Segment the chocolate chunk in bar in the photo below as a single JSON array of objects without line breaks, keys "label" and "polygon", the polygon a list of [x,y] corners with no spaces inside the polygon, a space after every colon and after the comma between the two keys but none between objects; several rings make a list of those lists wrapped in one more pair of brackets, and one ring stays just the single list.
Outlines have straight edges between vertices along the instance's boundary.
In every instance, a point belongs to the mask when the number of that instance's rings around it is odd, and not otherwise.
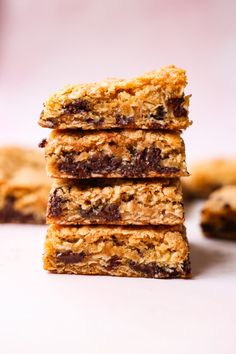
[{"label": "chocolate chunk in bar", "polygon": [[81,99],[79,99],[75,101],[64,106],[64,111],[67,113],[71,114],[75,114],[82,111],[87,112],[91,111],[91,105],[87,100]]}]

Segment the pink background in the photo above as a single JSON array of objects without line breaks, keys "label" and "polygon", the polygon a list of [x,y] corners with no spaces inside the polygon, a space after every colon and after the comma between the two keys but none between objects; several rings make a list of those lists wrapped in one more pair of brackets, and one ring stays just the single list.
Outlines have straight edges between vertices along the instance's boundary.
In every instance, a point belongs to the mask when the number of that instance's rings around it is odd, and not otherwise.
[{"label": "pink background", "polygon": [[122,0],[118,1],[104,0],[97,1],[93,0],[43,0],[39,1],[25,0],[2,0],[1,5],[1,100],[0,111],[1,123],[0,138],[1,144],[18,142],[27,145],[35,145],[49,133],[36,125],[45,98],[55,90],[69,83],[99,80],[111,76],[130,77],[171,63],[187,69],[189,80],[188,93],[192,93],[191,114],[194,124],[185,134],[188,156],[191,160],[203,157],[234,154],[236,122],[235,116],[236,58],[236,23],[235,19],[236,2],[232,0],[222,1],[205,0],[199,1],[170,0],[166,1],[144,0],[146,1]]}]

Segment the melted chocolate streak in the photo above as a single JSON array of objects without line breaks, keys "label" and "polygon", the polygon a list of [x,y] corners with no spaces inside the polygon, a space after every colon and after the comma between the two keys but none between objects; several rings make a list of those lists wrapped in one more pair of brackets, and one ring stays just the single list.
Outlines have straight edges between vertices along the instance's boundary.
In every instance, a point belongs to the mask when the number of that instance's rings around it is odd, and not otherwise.
[{"label": "melted chocolate streak", "polygon": [[113,203],[108,204],[97,208],[92,208],[88,210],[85,210],[81,208],[80,207],[79,212],[83,218],[90,219],[94,222],[97,223],[96,219],[104,221],[109,222],[116,220],[116,221],[121,219],[121,218],[119,210],[119,206]]},{"label": "melted chocolate streak", "polygon": [[[99,120],[95,119],[90,115],[93,113],[93,108],[91,104],[88,100],[82,98],[63,106],[64,113],[61,115],[65,114],[68,115],[83,114],[86,123],[94,126],[94,128],[102,127],[105,120],[102,116]],[[149,118],[148,127],[151,129],[168,129],[168,124],[164,124],[164,120],[167,112],[162,104],[155,109],[157,110],[145,118]],[[181,97],[173,97],[167,100],[166,105],[173,111],[173,115],[177,118],[182,117],[188,117],[188,111],[183,107],[185,99],[183,94]],[[117,112],[115,116],[116,120],[116,125],[121,128],[136,128],[135,119],[133,116],[127,116],[120,114]],[[47,119],[47,126],[50,128],[55,128],[59,127],[59,123],[58,118],[51,118],[53,117]],[[39,147],[43,147],[43,144]]]},{"label": "melted chocolate streak", "polygon": [[[90,219],[94,223],[98,223],[100,219],[100,221],[110,222],[116,220],[116,221],[122,219],[119,210],[119,205],[114,203],[110,203],[110,204],[94,206],[94,207],[88,209],[84,209],[80,208],[78,211],[83,218]],[[60,188],[56,188],[51,195],[49,199],[48,208],[48,216],[54,218],[59,217],[63,212],[63,205],[67,200],[62,197],[58,195]]]},{"label": "melted chocolate streak", "polygon": [[[63,107],[64,109],[64,113],[66,114],[70,114],[87,113],[92,111],[92,107],[90,102],[84,99],[79,99],[75,101],[74,101]],[[187,112],[185,108],[183,107],[184,101],[184,95],[180,96],[182,97],[173,97],[167,100],[166,104],[169,107],[173,110],[173,113],[175,117],[187,116]],[[116,118],[116,123],[121,126],[128,126],[133,124],[134,122],[134,118],[117,113]],[[153,118],[159,120],[165,119],[164,118],[167,112],[165,111],[164,106],[160,105],[161,106],[158,106],[155,113],[150,115],[150,118]]]},{"label": "melted chocolate streak", "polygon": [[[94,125],[95,127],[102,126],[104,122],[104,118],[102,116],[98,121],[91,117],[92,108],[91,103],[84,99],[79,99],[75,101],[64,106],[64,114],[74,115],[75,114],[82,114],[87,116],[86,120],[85,118],[86,123]],[[188,113],[186,109],[183,107],[184,101],[184,94],[183,96],[170,98],[166,103],[167,107],[171,108],[175,117],[177,118],[182,117],[187,117]],[[161,128],[165,128],[165,124],[158,123],[158,121],[163,121],[167,113],[163,105],[157,107],[155,112],[151,113],[149,117],[150,121],[149,123],[149,127],[155,129]],[[134,117],[122,115],[118,113],[116,115],[116,125],[120,127],[132,128],[136,128]],[[49,128],[54,128],[58,127],[58,118],[48,118],[47,123]]]},{"label": "melted chocolate streak", "polygon": [[82,262],[85,257],[85,252],[75,253],[71,251],[67,251],[65,252],[58,252],[56,255],[56,257],[59,262],[63,262],[65,264],[72,264]]},{"label": "melted chocolate streak", "polygon": [[148,149],[146,148],[141,152],[134,151],[133,159],[129,162],[125,161],[118,157],[102,154],[98,154],[84,161],[75,161],[73,153],[64,153],[63,160],[60,160],[57,165],[60,172],[66,173],[73,177],[86,178],[90,178],[94,173],[106,175],[113,172],[119,173],[121,177],[131,178],[134,177],[146,177],[150,171],[167,174],[174,174],[179,172],[181,168],[173,167],[160,167],[160,156],[161,150],[154,147]]},{"label": "melted chocolate streak", "polygon": [[[190,274],[190,264],[188,260],[184,262],[180,271],[174,268],[162,267],[158,266],[155,262],[145,263],[140,264],[136,262],[130,260],[128,263],[129,268],[137,273],[148,277],[171,278],[176,278],[183,274],[187,275]],[[86,256],[85,252],[75,253],[71,251],[64,252],[57,252],[56,257],[57,261],[66,264],[74,264],[79,263],[86,260]],[[122,260],[118,256],[114,256],[110,258],[107,264],[106,268],[109,272],[116,269],[122,264]]]}]

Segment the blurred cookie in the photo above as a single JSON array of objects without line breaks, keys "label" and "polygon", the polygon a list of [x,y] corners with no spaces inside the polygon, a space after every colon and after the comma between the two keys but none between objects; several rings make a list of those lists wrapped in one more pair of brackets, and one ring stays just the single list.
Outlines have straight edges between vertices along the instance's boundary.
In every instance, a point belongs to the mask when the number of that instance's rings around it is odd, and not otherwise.
[{"label": "blurred cookie", "polygon": [[216,159],[200,162],[194,165],[190,169],[190,177],[182,179],[184,197],[187,199],[198,198],[204,198],[208,197],[210,193],[219,188],[226,185],[236,185],[236,158],[234,159]]},{"label": "blurred cookie", "polygon": [[31,149],[13,146],[0,148],[0,223],[25,223],[40,224],[45,223],[46,207],[50,186],[45,170],[45,163],[43,155],[39,151]]},{"label": "blurred cookie", "polygon": [[209,237],[221,238],[234,239],[236,240],[236,186],[225,186],[216,191],[211,194],[209,198],[205,203],[202,210],[201,219],[201,226],[204,234]]}]

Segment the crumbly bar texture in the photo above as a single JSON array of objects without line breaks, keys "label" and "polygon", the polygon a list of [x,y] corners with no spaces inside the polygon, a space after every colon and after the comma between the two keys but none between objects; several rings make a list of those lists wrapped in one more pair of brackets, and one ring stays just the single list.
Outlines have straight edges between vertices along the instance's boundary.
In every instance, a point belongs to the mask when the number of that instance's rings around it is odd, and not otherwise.
[{"label": "crumbly bar texture", "polygon": [[164,180],[152,179],[91,179],[87,180],[57,180],[53,185],[51,190],[48,204],[47,219],[49,224],[53,223],[67,225],[105,224],[128,225],[171,225],[182,224],[184,220],[184,214],[181,185],[178,179],[162,179]]},{"label": "crumbly bar texture", "polygon": [[124,177],[128,178],[151,177],[177,177],[187,175],[185,159],[185,148],[183,140],[178,133],[163,132],[159,131],[135,130],[105,131],[91,132],[57,131],[53,130],[50,135],[49,139],[40,144],[45,146],[45,151],[48,173],[51,177],[60,178],[79,178],[81,179],[95,177],[117,178]]},{"label": "crumbly bar texture", "polygon": [[236,186],[225,186],[212,193],[209,198],[205,203],[202,210],[201,217],[201,226],[203,231],[205,235],[209,237],[222,238],[232,239],[236,240]]},{"label": "crumbly bar texture", "polygon": [[0,223],[25,223],[40,224],[45,223],[46,209],[48,196],[50,189],[50,184],[45,171],[45,163],[43,154],[36,150],[25,148],[9,146],[0,148]]},{"label": "crumbly bar texture", "polygon": [[135,227],[83,226],[77,227],[50,225],[48,229],[45,245],[44,266],[45,270],[57,273],[84,274],[105,275],[137,277],[164,278],[185,278],[190,276],[189,246],[183,227]]},{"label": "crumbly bar texture", "polygon": [[188,127],[191,123],[188,118],[189,96],[184,96],[184,89],[187,83],[186,74],[184,70],[172,66],[168,66],[156,71],[149,72],[139,77],[129,80],[111,79],[104,82],[68,86],[52,95],[44,104],[44,108],[39,119],[39,124],[44,127],[58,129],[76,129],[81,128],[86,130],[93,129],[128,128],[153,129],[162,129],[179,130]]},{"label": "crumbly bar texture", "polygon": [[190,178],[183,178],[183,188],[184,196],[188,199],[200,198],[204,198],[208,197],[210,193],[219,188],[226,185],[236,185],[236,158],[229,159],[216,159],[208,160],[197,163],[190,168]]}]

